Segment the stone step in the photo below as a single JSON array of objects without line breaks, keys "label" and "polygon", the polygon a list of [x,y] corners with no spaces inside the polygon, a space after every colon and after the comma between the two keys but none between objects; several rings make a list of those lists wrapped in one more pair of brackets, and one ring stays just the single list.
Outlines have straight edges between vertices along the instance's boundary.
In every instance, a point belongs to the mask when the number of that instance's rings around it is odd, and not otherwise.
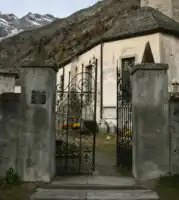
[{"label": "stone step", "polygon": [[50,184],[45,186],[44,189],[58,189],[85,190],[127,190],[142,189],[141,187],[137,186],[134,180],[135,179],[123,177],[107,176],[80,176],[76,177],[71,176],[73,177],[59,177]]},{"label": "stone step", "polygon": [[45,189],[61,189],[78,190],[136,190],[143,189],[142,187],[135,185],[137,186],[119,185],[103,185],[87,184],[79,184],[63,185],[56,183],[58,184],[54,184],[46,185],[42,188]]},{"label": "stone step", "polygon": [[85,199],[94,200],[98,200],[102,199],[107,200],[159,200],[158,196],[155,192],[148,190],[143,189],[137,186],[133,178],[124,177],[108,176],[72,176],[68,177],[58,177],[48,185],[43,188],[37,189],[36,193],[30,198],[33,200],[65,200],[69,199],[74,200],[80,200]]},{"label": "stone step", "polygon": [[75,177],[77,176],[72,176],[70,177],[57,177],[51,184],[44,186],[44,189],[58,189],[85,190],[127,190],[142,189],[141,187],[137,186],[133,178],[124,177],[108,176],[81,176]]},{"label": "stone step", "polygon": [[31,196],[31,200],[79,200],[127,200],[159,200],[159,199],[158,195],[154,192],[149,190],[99,190],[75,190],[55,189],[38,189],[35,194]]},{"label": "stone step", "polygon": [[87,176],[83,175],[81,176],[71,176],[67,177],[67,176],[58,177],[49,185],[54,186],[72,185],[79,185],[83,186],[88,185],[96,185],[111,186],[132,187],[136,185],[136,183],[134,179],[129,177],[125,177],[109,176]]}]

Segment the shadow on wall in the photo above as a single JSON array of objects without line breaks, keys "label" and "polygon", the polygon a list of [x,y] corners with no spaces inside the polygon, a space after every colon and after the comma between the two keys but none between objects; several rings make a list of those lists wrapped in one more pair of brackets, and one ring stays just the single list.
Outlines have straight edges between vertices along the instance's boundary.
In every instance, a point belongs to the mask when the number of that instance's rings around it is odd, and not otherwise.
[{"label": "shadow on wall", "polygon": [[19,111],[20,105],[20,94],[14,93],[4,93],[0,95],[0,146],[0,176],[4,176],[7,170],[11,167],[15,169],[16,171],[17,167],[17,163],[18,147],[18,137],[20,125],[20,115]]}]

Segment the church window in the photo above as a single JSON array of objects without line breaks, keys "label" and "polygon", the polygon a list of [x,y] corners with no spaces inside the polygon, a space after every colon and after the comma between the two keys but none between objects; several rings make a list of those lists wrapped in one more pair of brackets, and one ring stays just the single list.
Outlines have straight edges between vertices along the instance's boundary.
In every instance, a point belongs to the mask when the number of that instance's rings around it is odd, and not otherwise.
[{"label": "church window", "polygon": [[128,58],[123,58],[121,63],[122,67],[122,85],[121,87],[123,99],[123,103],[127,103],[131,102],[132,98],[132,92],[131,75],[131,70],[132,68],[135,64],[135,57],[130,57]]},{"label": "church window", "polygon": [[87,102],[90,102],[92,98],[92,65],[91,64],[87,66],[86,67],[86,74],[85,72],[86,76],[86,98]]}]

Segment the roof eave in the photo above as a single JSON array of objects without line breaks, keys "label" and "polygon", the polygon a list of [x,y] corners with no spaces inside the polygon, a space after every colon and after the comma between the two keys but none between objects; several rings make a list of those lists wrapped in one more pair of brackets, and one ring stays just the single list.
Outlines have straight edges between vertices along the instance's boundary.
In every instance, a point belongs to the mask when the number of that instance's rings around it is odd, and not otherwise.
[{"label": "roof eave", "polygon": [[65,67],[64,66],[69,64],[74,58],[79,56],[85,53],[93,48],[98,45],[103,44],[101,43],[113,42],[117,40],[121,40],[128,39],[136,37],[144,36],[145,35],[149,35],[157,33],[162,33],[162,32],[167,34],[171,34],[176,36],[179,37],[179,33],[178,31],[170,30],[164,28],[160,28],[158,27],[156,28],[155,28],[143,31],[132,33],[128,33],[120,36],[110,37],[103,38],[100,40],[95,42],[88,46],[84,49],[80,51],[76,54],[68,59],[62,62],[58,65],[58,69],[59,68]]}]

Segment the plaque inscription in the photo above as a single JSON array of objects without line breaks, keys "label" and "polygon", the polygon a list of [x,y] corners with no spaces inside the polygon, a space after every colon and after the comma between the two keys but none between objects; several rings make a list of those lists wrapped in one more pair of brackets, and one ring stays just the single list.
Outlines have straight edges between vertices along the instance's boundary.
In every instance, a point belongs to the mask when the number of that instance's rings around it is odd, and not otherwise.
[{"label": "plaque inscription", "polygon": [[39,104],[37,105],[41,104],[45,104],[46,102],[46,92],[44,91],[40,91],[32,90],[31,99],[31,104]]}]

